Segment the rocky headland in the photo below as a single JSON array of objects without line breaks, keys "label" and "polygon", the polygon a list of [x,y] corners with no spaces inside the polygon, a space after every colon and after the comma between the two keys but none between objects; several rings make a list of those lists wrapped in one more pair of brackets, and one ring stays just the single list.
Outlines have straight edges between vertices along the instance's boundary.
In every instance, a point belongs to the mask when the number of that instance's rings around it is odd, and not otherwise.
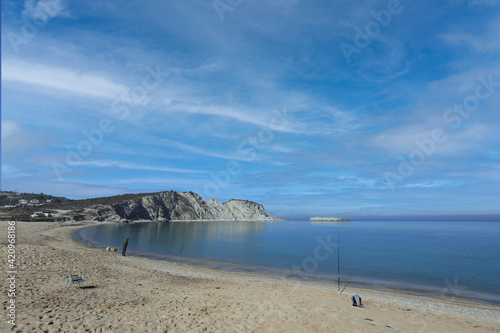
[{"label": "rocky headland", "polygon": [[[66,199],[44,204],[43,207],[36,206],[19,205],[2,210],[3,219],[14,219],[28,221],[47,221],[51,220],[66,221],[79,221],[83,220],[105,222],[159,221],[283,221],[285,220],[268,215],[262,205],[248,200],[230,200],[222,204],[213,198],[207,202],[198,194],[190,192],[163,191],[165,192],[138,194],[129,194],[80,200],[72,200]],[[41,210],[43,213],[33,213]]]},{"label": "rocky headland", "polygon": [[215,199],[211,199],[207,202],[198,194],[191,192],[161,192],[110,204],[90,206],[84,210],[85,219],[110,222],[120,222],[130,220],[178,221],[275,221],[282,220],[272,216],[268,215],[262,205],[251,201],[243,200],[231,200],[222,204]]}]

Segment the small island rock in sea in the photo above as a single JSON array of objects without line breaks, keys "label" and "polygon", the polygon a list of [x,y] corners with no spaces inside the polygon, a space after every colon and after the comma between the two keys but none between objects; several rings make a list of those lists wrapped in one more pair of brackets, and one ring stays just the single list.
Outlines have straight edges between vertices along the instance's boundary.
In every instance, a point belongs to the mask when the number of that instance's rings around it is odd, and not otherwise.
[{"label": "small island rock in sea", "polygon": [[333,222],[348,221],[352,221],[349,219],[340,218],[332,217],[311,217],[310,220],[312,222]]}]

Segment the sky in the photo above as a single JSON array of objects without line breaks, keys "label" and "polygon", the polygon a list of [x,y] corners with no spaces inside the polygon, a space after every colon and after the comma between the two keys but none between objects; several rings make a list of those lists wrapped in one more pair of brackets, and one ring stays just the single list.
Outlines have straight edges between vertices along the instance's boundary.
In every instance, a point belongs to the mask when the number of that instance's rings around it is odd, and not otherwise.
[{"label": "sky", "polygon": [[413,1],[409,0],[368,1],[242,0],[122,1],[28,0],[24,1],[2,1],[1,189],[64,196],[72,199],[171,190],[196,192],[206,199],[214,198],[222,202],[235,198],[261,202],[269,214],[289,218],[307,218],[313,216],[363,217],[429,215],[500,216],[500,0]]}]

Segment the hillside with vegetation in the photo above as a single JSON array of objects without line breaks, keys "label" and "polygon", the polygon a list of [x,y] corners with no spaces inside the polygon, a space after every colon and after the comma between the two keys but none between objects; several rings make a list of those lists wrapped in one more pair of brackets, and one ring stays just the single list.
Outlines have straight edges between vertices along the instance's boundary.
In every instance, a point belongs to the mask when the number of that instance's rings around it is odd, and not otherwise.
[{"label": "hillside with vegetation", "polygon": [[136,220],[157,221],[238,221],[246,220],[251,221],[276,221],[281,219],[268,215],[262,205],[251,201],[233,199],[221,204],[217,200],[211,199],[207,202],[198,194],[191,192],[166,192],[132,194],[128,194],[79,200],[72,200],[62,197],[56,197],[43,194],[9,193],[1,192],[5,203],[0,209],[0,219],[7,219],[31,221],[76,221],[89,220],[105,222],[127,222]]}]

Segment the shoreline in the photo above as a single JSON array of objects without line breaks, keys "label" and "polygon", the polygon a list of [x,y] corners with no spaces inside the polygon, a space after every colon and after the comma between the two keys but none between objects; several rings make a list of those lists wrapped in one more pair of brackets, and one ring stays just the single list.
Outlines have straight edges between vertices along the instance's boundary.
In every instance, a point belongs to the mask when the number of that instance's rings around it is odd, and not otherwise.
[{"label": "shoreline", "polygon": [[[163,329],[176,332],[227,331],[280,331],[301,332],[305,331],[328,332],[334,328],[339,332],[366,331],[380,332],[392,327],[395,331],[430,332],[454,331],[459,332],[500,332],[500,307],[486,304],[410,295],[398,292],[348,287],[339,295],[336,286],[237,272],[229,272],[133,256],[124,257],[82,244],[71,237],[75,230],[98,224],[94,222],[78,223],[43,223],[17,222],[19,258],[18,269],[19,308],[16,332],[39,331],[82,331],[163,332]],[[86,278],[86,288],[66,287],[67,279],[66,268]],[[357,293],[362,297],[365,309],[351,307],[350,296]],[[6,229],[7,223],[0,222],[1,228]],[[1,246],[5,256],[7,247]]]},{"label": "shoreline", "polygon": [[[153,262],[157,265],[173,266],[204,272],[208,275],[225,274],[229,275],[233,274],[239,277],[258,278],[271,279],[291,284],[295,283],[303,285],[308,285],[330,290],[337,291],[337,286],[325,281],[310,279],[301,279],[285,277],[281,274],[268,274],[256,272],[252,270],[245,270],[245,266],[234,264],[221,262],[197,260],[192,258],[185,258],[173,261],[153,254],[149,255],[143,255],[131,252],[131,254],[126,256],[138,261]],[[422,298],[422,301],[430,301],[463,306],[469,306],[485,308],[496,307],[500,310],[500,304],[470,297],[440,297],[440,293],[436,291],[414,289],[410,291],[401,287],[396,287],[391,285],[377,284],[365,282],[355,282],[349,284],[345,291],[349,290],[362,292],[366,294],[383,295],[391,295],[395,297],[407,298]],[[77,229],[72,231],[69,236],[76,246],[81,246],[88,249],[100,251],[106,247],[101,245],[87,243],[78,239],[75,235],[78,229],[84,229],[101,223],[86,221],[87,225],[82,226]],[[224,221],[189,221],[187,222],[226,222]],[[219,269],[212,266],[220,266]],[[237,269],[228,269],[232,267]],[[341,290],[345,287],[341,286]]]},{"label": "shoreline", "polygon": [[[451,298],[456,303],[491,306],[500,306],[500,298],[496,296],[487,299],[487,293],[476,291],[451,290],[447,288],[400,281],[383,280],[360,276],[341,276],[341,290],[348,286],[355,290],[394,293],[406,296],[424,297],[438,301]],[[290,270],[282,270],[265,267],[248,265],[247,266],[236,263],[222,262],[192,258],[180,257],[173,255],[163,255],[155,253],[136,253],[128,251],[130,257],[141,258],[178,265],[185,265],[189,267],[228,273],[245,274],[276,279],[280,281],[289,281],[322,285],[333,290],[338,288],[336,283],[337,275],[311,275],[295,273]],[[87,222],[87,225],[72,232],[71,237],[76,244],[92,249],[103,250],[107,245],[99,244],[79,238],[76,234],[78,230],[96,225],[102,224],[102,222]],[[187,221],[190,222],[229,222],[227,221],[215,221],[204,220],[200,221]],[[267,221],[244,221],[248,222],[269,222]],[[137,223],[146,223],[152,221],[141,221]],[[110,223],[120,225],[123,223]],[[448,287],[453,286],[450,282]]]},{"label": "shoreline", "polygon": [[[368,284],[369,283],[356,286],[352,286],[343,291],[349,294],[363,294],[366,296],[379,299],[396,300],[400,303],[409,306],[418,306],[429,309],[444,309],[448,306],[469,307],[474,307],[479,309],[496,310],[500,310],[500,305],[495,303],[472,298],[462,297],[452,297],[446,298],[440,297],[438,292],[417,291],[412,292],[399,288],[384,285]],[[269,275],[262,274],[251,271],[239,271],[220,268],[207,267],[200,264],[192,263],[181,260],[173,262],[165,259],[161,259],[146,255],[133,254],[129,256],[140,263],[157,266],[165,265],[165,269],[172,266],[176,266],[182,269],[195,271],[199,274],[206,274],[207,277],[212,277],[220,274],[225,275],[221,278],[230,278],[232,274],[237,278],[248,278],[249,280],[260,279],[268,279],[272,282],[279,282],[291,285],[293,284],[331,291],[337,291],[337,286],[332,286],[331,283],[290,278],[285,278],[281,276]],[[77,230],[73,230],[70,234],[71,239],[76,246],[80,246],[92,250],[100,250],[103,246],[87,244],[78,240],[74,235]],[[478,317],[483,317],[483,312],[473,311],[467,311],[472,315]],[[86,221],[87,225],[79,227],[78,229],[86,228],[100,223]],[[213,262],[225,266],[230,264]],[[215,222],[202,220],[201,222]],[[197,260],[191,259],[194,263]]]},{"label": "shoreline", "polygon": [[[165,266],[173,265],[179,267],[192,270],[199,270],[208,274],[226,274],[229,276],[233,274],[239,277],[246,276],[249,278],[260,278],[269,279],[291,284],[295,283],[303,285],[308,285],[320,288],[336,291],[338,287],[330,282],[325,281],[325,279],[301,279],[290,277],[285,277],[277,272],[275,274],[271,273],[260,273],[254,270],[261,267],[243,266],[236,264],[187,258],[183,258],[175,259],[175,257],[166,256],[162,257],[154,254],[140,254],[130,252],[131,254],[126,256],[133,258],[138,261],[153,262],[159,265],[165,264]],[[351,282],[345,289],[345,293],[349,290],[354,292],[377,295],[391,295],[394,297],[422,299],[422,302],[426,301],[430,301],[462,306],[469,306],[485,308],[496,307],[500,310],[500,303],[485,300],[471,297],[456,296],[448,297],[441,297],[441,292],[423,289],[407,289],[388,284],[383,284],[369,283],[367,278],[367,282]],[[74,235],[79,229],[83,229],[100,223],[98,222],[89,222],[89,224],[81,227],[71,232],[70,236],[75,245],[84,247],[88,249],[100,251],[104,249],[105,245],[90,244],[79,239]],[[345,284],[341,284],[341,290],[344,289]]]}]

